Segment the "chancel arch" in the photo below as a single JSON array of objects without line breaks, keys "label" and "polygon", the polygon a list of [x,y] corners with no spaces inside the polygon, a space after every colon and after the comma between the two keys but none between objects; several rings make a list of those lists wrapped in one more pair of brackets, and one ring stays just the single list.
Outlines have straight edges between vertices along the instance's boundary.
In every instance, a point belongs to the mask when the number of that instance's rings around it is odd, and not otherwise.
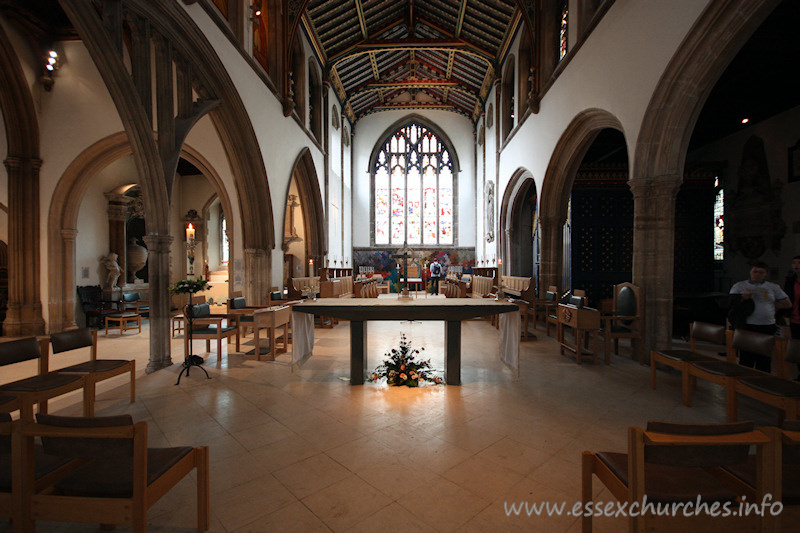
[{"label": "chancel arch", "polygon": [[500,257],[504,258],[503,269],[503,274],[515,276],[530,277],[538,277],[538,254],[539,250],[538,219],[538,193],[535,181],[531,173],[525,169],[518,169],[513,175],[503,195],[500,213],[501,243],[502,252]]},{"label": "chancel arch", "polygon": [[601,109],[594,108],[585,110],[573,118],[556,145],[547,168],[542,187],[539,215],[541,232],[541,243],[540,288],[554,285],[563,290],[565,261],[564,234],[564,225],[567,220],[571,193],[576,176],[586,154],[601,131],[607,128],[623,131],[621,123],[613,114]]}]

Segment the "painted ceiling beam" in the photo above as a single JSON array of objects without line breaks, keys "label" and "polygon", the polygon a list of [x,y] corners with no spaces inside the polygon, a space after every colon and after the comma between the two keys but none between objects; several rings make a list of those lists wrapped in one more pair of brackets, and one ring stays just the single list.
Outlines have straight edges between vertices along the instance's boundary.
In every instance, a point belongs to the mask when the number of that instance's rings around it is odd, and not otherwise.
[{"label": "painted ceiling beam", "polygon": [[331,66],[335,66],[345,60],[356,56],[373,52],[379,52],[395,50],[440,50],[445,51],[456,50],[477,57],[490,66],[493,62],[494,58],[485,51],[461,39],[394,39],[390,40],[363,40],[328,58]]}]

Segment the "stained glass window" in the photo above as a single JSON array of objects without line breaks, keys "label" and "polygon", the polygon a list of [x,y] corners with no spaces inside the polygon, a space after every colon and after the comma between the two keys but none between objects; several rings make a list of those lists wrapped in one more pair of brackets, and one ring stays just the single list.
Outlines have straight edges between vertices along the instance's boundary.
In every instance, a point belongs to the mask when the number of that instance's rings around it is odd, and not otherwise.
[{"label": "stained glass window", "polygon": [[565,1],[562,5],[559,38],[559,61],[565,57],[567,53],[568,35],[567,31],[568,29],[568,18],[569,12],[568,7],[568,3]]},{"label": "stained glass window", "polygon": [[720,261],[724,260],[724,191],[719,182],[718,176],[715,180],[715,187],[716,193],[714,205],[714,260]]},{"label": "stained glass window", "polygon": [[454,243],[454,182],[452,158],[448,150],[433,132],[424,126],[412,123],[400,129],[384,142],[376,160],[374,171],[374,197],[375,245],[392,245],[405,243],[433,245]]}]

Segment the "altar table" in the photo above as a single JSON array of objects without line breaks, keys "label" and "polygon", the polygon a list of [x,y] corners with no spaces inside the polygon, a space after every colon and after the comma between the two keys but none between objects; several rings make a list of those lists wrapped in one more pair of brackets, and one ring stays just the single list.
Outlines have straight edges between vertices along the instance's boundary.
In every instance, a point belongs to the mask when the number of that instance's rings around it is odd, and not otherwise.
[{"label": "altar table", "polygon": [[[461,351],[461,320],[501,314],[502,319],[500,345],[506,364],[508,359],[518,360],[519,338],[519,307],[514,303],[489,299],[453,298],[399,299],[395,298],[355,299],[326,298],[314,300],[306,300],[294,306],[293,312],[331,316],[350,321],[351,336],[351,385],[363,385],[365,376],[370,372],[367,359],[367,320],[429,320],[445,322],[445,380],[448,385],[460,385]],[[505,313],[515,313],[506,317]]]}]

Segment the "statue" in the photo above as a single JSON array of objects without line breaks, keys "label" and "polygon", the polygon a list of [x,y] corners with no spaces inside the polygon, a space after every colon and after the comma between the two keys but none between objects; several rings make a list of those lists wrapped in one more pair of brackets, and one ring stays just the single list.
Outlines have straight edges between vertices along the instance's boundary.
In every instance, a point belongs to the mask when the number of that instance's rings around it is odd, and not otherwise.
[{"label": "statue", "polygon": [[118,257],[118,254],[111,252],[101,260],[101,261],[107,272],[105,281],[104,288],[108,289],[112,289],[117,286],[117,281],[120,275],[121,271],[120,267],[117,261]]}]

